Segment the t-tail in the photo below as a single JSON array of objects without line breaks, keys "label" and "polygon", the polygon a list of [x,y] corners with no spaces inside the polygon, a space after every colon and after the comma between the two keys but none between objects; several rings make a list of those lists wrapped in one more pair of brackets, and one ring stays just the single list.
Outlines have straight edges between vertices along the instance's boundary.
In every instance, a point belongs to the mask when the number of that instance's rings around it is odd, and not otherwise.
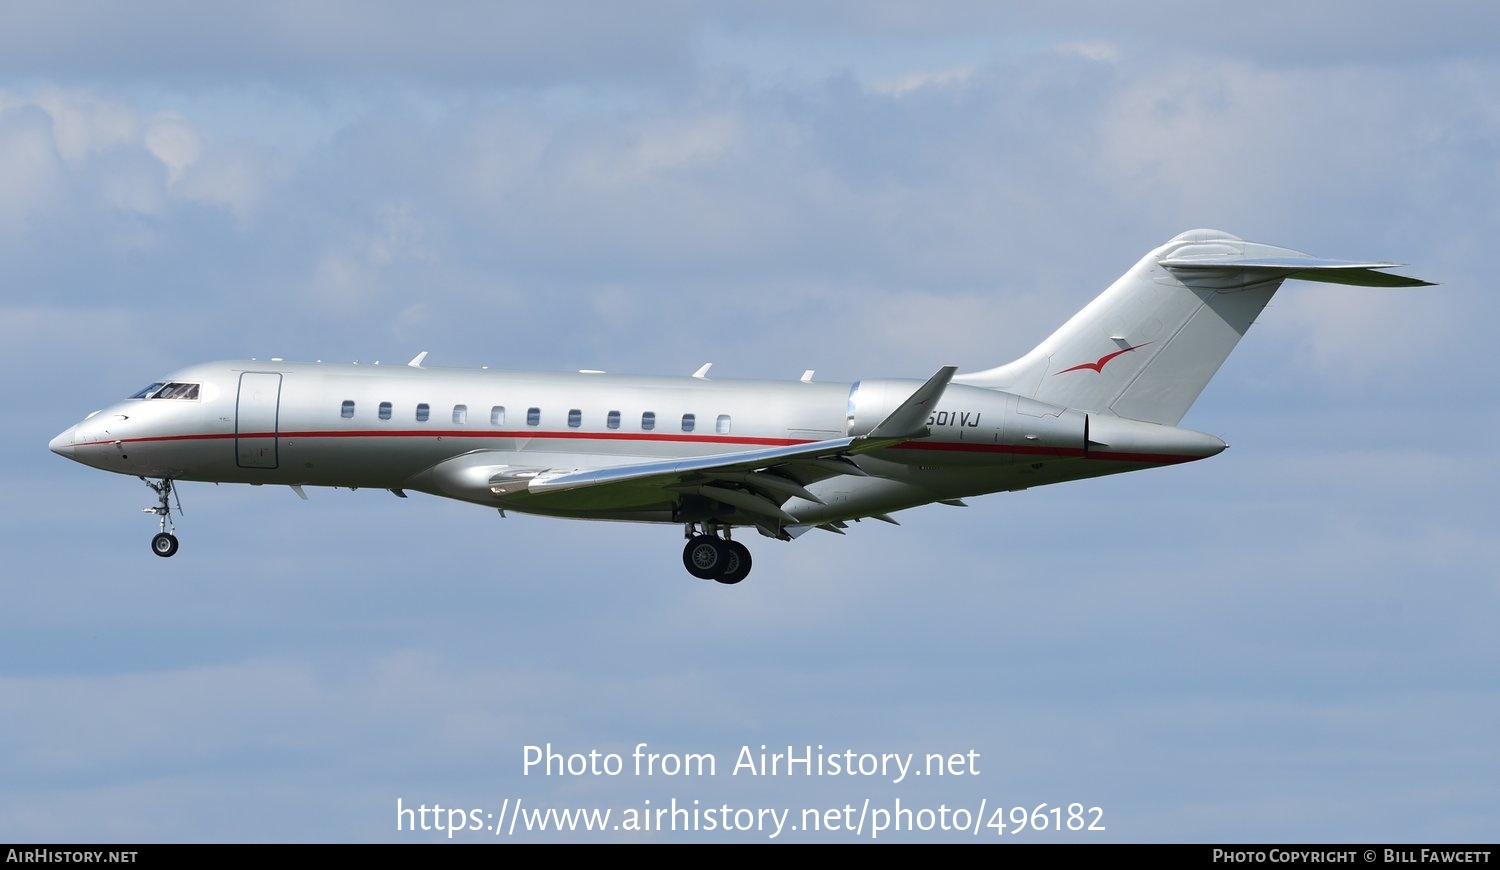
[{"label": "t-tail", "polygon": [[984,371],[956,376],[953,382],[1003,390],[1061,406],[1167,425],[1176,425],[1286,278],[1373,287],[1427,286],[1430,282],[1379,271],[1399,265],[1385,262],[1326,260],[1284,248],[1246,241],[1222,231],[1202,229],[1184,233],[1146,255],[1129,271],[1028,354],[1011,363]]}]

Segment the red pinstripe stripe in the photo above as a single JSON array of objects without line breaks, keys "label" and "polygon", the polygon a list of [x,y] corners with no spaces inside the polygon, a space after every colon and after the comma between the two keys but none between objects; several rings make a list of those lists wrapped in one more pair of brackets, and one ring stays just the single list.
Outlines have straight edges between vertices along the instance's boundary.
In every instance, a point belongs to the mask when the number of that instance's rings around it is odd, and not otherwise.
[{"label": "red pinstripe stripe", "polygon": [[813,442],[809,439],[801,439],[661,433],[619,433],[534,431],[393,429],[389,430],[340,430],[232,433],[207,433],[115,439],[74,444],[78,447],[109,445],[116,443],[143,443],[263,438],[384,438],[441,437],[491,439],[544,439],[736,444],[756,446],[787,446]]},{"label": "red pinstripe stripe", "polygon": [[[240,438],[383,438],[440,437],[490,439],[545,439],[693,443],[762,446],[785,446],[814,443],[811,439],[802,439],[657,433],[611,433],[587,432],[460,430],[392,430],[306,431],[270,433],[207,433],[118,439],[121,444],[225,440]],[[976,453],[988,453],[1113,461],[1171,464],[1193,461],[1204,457],[1189,455],[1115,452],[1077,448],[952,442],[908,441],[889,449]],[[112,445],[116,440],[77,443],[74,448]]]}]

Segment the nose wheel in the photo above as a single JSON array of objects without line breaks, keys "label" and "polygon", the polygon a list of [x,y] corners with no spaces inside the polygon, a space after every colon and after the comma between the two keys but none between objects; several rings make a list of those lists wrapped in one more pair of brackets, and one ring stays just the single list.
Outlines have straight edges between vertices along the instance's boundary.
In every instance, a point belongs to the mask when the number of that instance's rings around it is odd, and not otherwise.
[{"label": "nose wheel", "polygon": [[726,585],[737,584],[747,576],[751,569],[752,561],[748,548],[738,542],[709,533],[694,534],[690,526],[688,530],[689,538],[683,550],[683,564],[691,575],[700,579],[711,579]]},{"label": "nose wheel", "polygon": [[[161,557],[171,557],[179,550],[179,542],[175,534],[175,524],[171,518],[172,511],[171,502],[173,494],[172,480],[164,477],[159,483],[141,478],[158,496],[158,505],[145,508],[143,512],[155,514],[159,517],[159,532],[152,538],[151,545],[152,552]],[[177,500],[177,512],[182,513],[179,496]]]},{"label": "nose wheel", "polygon": [[169,557],[175,554],[179,547],[179,542],[175,535],[165,532],[161,532],[152,537],[151,547],[154,553],[162,557]]}]

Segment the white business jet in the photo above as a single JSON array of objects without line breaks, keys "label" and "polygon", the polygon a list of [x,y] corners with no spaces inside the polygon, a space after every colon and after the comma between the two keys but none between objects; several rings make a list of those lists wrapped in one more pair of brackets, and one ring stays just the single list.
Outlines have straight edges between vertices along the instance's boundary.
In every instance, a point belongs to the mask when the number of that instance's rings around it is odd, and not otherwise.
[{"label": "white business jet", "polygon": [[964,375],[947,365],[925,380],[868,379],[849,384],[815,382],[810,371],[794,382],[709,379],[707,365],[689,377],[638,377],[591,372],[544,374],[423,367],[424,352],[404,367],[249,360],[213,362],[180,370],[68,428],[50,442],[51,451],[92,467],[139,477],[156,492],[159,529],[150,546],[159,557],[178,552],[171,506],[176,481],[288,485],[305,499],[304,486],[381,488],[403,497],[412,490],[499,509],[568,518],[671,523],[685,528],[684,565],[695,577],[736,584],[750,572],[751,552],[730,534],[737,527],[789,541],[812,527],[842,533],[849,523],[871,518],[895,524],[894,512],[935,502],[959,505],[967,497],[1193,461],[1226,449],[1220,438],[1175,426],[1285,279],[1383,287],[1423,286],[1430,283],[1385,272],[1394,263],[1326,260],[1210,230],[1194,230],[1154,250],[1032,351],[1007,365]]}]

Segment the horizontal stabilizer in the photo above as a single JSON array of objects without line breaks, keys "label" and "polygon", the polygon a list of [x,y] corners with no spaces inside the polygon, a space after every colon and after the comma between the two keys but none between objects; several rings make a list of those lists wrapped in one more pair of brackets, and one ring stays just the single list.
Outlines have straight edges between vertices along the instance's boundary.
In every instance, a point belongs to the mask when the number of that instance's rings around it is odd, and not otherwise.
[{"label": "horizontal stabilizer", "polygon": [[1397,263],[1348,261],[1307,257],[1242,257],[1231,255],[1163,259],[1160,264],[1176,272],[1187,273],[1215,270],[1232,270],[1307,281],[1377,287],[1402,287],[1431,286],[1432,282],[1380,271],[1401,266]]}]

